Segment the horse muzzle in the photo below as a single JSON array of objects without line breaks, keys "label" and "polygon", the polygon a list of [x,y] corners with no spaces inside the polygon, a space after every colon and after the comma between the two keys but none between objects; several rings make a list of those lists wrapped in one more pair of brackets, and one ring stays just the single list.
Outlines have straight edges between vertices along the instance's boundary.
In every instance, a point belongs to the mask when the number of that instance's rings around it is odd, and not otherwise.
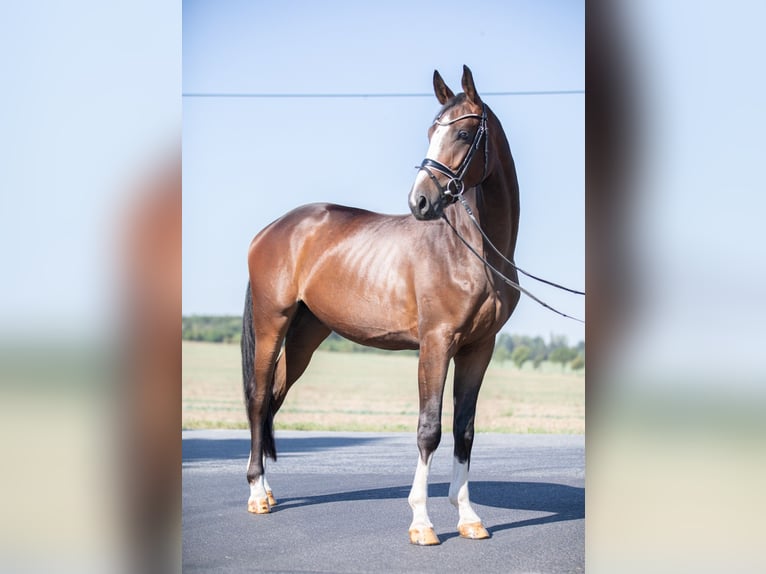
[{"label": "horse muzzle", "polygon": [[441,218],[444,208],[444,200],[440,190],[434,189],[428,182],[428,178],[423,179],[420,173],[416,179],[408,198],[409,207],[414,217],[419,220],[431,220]]}]

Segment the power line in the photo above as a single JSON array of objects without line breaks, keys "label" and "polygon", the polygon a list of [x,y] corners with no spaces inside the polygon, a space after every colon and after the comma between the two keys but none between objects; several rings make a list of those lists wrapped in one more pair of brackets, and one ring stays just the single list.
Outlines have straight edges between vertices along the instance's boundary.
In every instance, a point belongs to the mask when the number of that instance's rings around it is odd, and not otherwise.
[{"label": "power line", "polygon": [[[183,97],[194,98],[253,98],[276,99],[296,99],[303,98],[307,99],[354,98],[408,98],[433,97],[433,92],[411,93],[261,93],[239,92],[188,92],[182,94]],[[513,91],[482,92],[482,95],[491,96],[543,96],[584,94],[585,90],[547,90]]]}]

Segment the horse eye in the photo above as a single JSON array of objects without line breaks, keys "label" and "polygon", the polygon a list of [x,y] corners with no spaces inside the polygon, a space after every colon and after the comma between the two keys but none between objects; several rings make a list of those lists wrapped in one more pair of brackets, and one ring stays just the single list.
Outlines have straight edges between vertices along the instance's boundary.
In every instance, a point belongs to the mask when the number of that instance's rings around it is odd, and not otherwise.
[{"label": "horse eye", "polygon": [[458,139],[467,140],[469,135],[467,131],[463,130],[460,130],[457,135],[458,137]]}]

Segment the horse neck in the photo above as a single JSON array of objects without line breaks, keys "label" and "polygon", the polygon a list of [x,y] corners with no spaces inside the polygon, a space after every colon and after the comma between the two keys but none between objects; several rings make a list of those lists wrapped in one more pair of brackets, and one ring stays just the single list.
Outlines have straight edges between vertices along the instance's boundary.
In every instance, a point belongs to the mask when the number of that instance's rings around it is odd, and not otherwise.
[{"label": "horse neck", "polygon": [[494,136],[489,140],[490,149],[496,152],[491,162],[489,175],[481,185],[480,195],[477,199],[479,218],[486,234],[497,248],[504,253],[507,258],[512,259],[514,254],[518,232],[519,216],[519,190],[515,166],[508,142],[498,120],[496,129],[490,131]]}]

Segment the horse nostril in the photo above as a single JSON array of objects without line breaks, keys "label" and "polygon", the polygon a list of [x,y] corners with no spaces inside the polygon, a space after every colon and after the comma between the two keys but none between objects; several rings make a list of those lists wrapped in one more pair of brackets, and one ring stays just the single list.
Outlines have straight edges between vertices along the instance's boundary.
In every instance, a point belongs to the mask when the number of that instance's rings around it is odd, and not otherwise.
[{"label": "horse nostril", "polygon": [[425,196],[421,196],[418,203],[418,208],[420,212],[420,213],[424,213],[427,209],[427,200]]}]

